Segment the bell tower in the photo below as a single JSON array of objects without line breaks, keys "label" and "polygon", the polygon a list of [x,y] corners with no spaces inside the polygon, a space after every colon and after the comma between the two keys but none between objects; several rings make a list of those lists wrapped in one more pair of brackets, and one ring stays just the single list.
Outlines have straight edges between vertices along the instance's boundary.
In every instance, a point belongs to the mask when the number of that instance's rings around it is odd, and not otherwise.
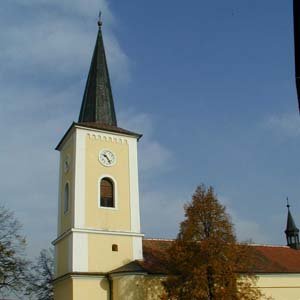
[{"label": "bell tower", "polygon": [[58,214],[58,226],[57,237],[53,243],[55,245],[56,271],[54,286],[55,300],[84,299],[108,299],[109,292],[109,281],[106,274],[110,271],[136,259],[142,259],[142,235],[140,231],[140,222],[138,176],[137,143],[141,135],[118,127],[104,47],[101,26],[103,26],[100,19],[97,38],[82,103],[78,122],[72,124],[56,148],[60,152]]},{"label": "bell tower", "polygon": [[287,241],[287,245],[292,248],[298,250],[300,249],[299,236],[299,230],[296,226],[294,220],[290,211],[290,207],[288,197],[287,200],[287,206],[288,210],[287,223],[285,232]]}]

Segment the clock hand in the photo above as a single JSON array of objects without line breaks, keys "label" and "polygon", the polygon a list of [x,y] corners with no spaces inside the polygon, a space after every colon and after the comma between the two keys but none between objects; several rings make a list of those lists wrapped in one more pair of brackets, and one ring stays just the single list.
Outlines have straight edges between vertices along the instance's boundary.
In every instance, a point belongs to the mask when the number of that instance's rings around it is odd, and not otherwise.
[{"label": "clock hand", "polygon": [[105,156],[110,164],[111,162],[111,161],[107,155],[105,154],[104,153],[104,158]]}]

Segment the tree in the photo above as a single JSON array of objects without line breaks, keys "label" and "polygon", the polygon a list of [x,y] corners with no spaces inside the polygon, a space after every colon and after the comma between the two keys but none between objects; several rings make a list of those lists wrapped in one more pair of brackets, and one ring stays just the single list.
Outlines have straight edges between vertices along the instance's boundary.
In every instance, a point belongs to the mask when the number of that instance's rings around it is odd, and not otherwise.
[{"label": "tree", "polygon": [[38,300],[53,300],[54,298],[53,290],[54,268],[54,252],[52,248],[48,250],[42,250],[39,256],[36,261],[31,268],[31,272],[29,272],[27,278],[26,295],[33,297]]},{"label": "tree", "polygon": [[24,255],[25,251],[26,242],[24,237],[20,234],[21,226],[11,211],[7,210],[4,206],[0,206],[0,294],[4,295],[11,293],[15,293],[19,291],[23,288],[25,277],[27,262]]},{"label": "tree", "polygon": [[[168,251],[166,257],[169,274],[167,280],[163,283],[165,288],[166,294],[162,299],[179,300],[228,300],[250,300],[261,299],[262,295],[259,290],[253,287],[255,281],[255,277],[251,271],[251,268],[254,257],[250,246],[243,244],[238,244],[234,232],[233,226],[227,213],[224,206],[219,203],[212,187],[206,188],[203,184],[196,189],[191,202],[185,206],[185,219],[180,226],[180,231],[176,239]],[[243,278],[239,276],[240,271],[244,273]]]}]

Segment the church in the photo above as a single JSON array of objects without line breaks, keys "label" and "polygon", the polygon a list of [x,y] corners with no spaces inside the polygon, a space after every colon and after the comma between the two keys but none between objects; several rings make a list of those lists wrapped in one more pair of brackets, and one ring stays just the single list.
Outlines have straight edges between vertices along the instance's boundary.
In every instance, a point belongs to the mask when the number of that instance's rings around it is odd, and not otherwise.
[{"label": "church", "polygon": [[[60,154],[59,178],[58,217],[57,237],[53,242],[55,250],[54,300],[159,300],[163,289],[161,283],[167,275],[155,254],[158,250],[163,251],[171,244],[173,240],[145,239],[140,227],[138,164],[137,143],[143,138],[141,134],[118,127],[101,29],[102,24],[99,20],[99,29],[78,121],[70,126],[56,148]],[[276,300],[300,300],[300,256],[298,231],[288,205],[288,215],[286,231],[288,246],[253,245],[257,254],[257,264],[254,269],[258,279],[257,286],[267,295]]]}]

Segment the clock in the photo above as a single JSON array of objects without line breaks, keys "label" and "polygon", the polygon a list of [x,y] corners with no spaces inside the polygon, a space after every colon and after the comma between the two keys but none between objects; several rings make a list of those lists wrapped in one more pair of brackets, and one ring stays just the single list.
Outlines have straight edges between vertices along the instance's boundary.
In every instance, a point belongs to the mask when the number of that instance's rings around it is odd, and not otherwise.
[{"label": "clock", "polygon": [[71,160],[69,155],[67,155],[64,161],[64,172],[67,173],[69,171],[70,167],[70,162]]},{"label": "clock", "polygon": [[99,156],[99,160],[101,164],[107,167],[113,166],[116,162],[116,156],[112,151],[105,149],[104,149],[100,151]]}]

